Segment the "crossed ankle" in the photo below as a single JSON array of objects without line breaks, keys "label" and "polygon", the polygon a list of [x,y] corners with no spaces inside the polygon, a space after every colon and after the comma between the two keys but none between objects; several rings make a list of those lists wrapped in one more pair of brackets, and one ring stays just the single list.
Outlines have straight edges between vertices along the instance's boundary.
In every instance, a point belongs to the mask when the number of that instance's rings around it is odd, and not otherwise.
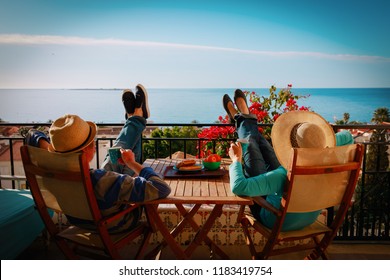
[{"label": "crossed ankle", "polygon": [[144,115],[142,107],[138,108],[135,108],[133,116],[136,116],[143,117]]}]

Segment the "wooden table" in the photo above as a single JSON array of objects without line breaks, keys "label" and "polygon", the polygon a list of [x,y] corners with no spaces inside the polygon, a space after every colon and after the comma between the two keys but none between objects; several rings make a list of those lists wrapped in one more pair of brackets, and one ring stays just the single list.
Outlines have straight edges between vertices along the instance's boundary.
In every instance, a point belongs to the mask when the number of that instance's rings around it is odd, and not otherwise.
[{"label": "wooden table", "polygon": [[[221,166],[223,175],[219,176],[209,177],[205,174],[201,176],[194,173],[192,177],[187,174],[179,178],[172,177],[164,178],[171,188],[171,193],[167,198],[151,201],[145,204],[146,211],[150,221],[156,230],[160,231],[163,237],[162,243],[157,246],[148,256],[155,255],[164,247],[168,245],[176,256],[180,259],[189,259],[194,251],[203,241],[217,254],[224,259],[229,258],[207,235],[217,218],[221,216],[224,205],[249,205],[253,202],[248,198],[238,197],[232,193],[230,188],[228,168],[231,162],[223,158]],[[163,204],[173,204],[178,210],[183,218],[174,228],[170,231],[162,220],[158,212],[158,205]],[[142,165],[152,167],[155,171],[163,176],[167,169],[176,164],[179,160],[165,159],[147,159]],[[191,226],[196,233],[190,244],[184,249],[176,242],[175,237],[183,230],[187,223]],[[193,217],[203,204],[213,205],[212,211],[203,225],[197,224]],[[193,204],[192,208],[188,210],[183,206],[186,204]]]}]

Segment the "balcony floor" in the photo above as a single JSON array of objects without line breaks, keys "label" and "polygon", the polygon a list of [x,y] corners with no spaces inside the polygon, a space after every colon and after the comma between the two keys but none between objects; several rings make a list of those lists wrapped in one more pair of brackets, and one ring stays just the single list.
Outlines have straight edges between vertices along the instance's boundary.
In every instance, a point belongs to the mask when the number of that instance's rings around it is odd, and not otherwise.
[{"label": "balcony floor", "polygon": [[[328,252],[330,259],[335,260],[390,260],[390,244],[356,243],[348,242],[350,243],[345,242],[341,243],[336,241],[328,248]],[[34,243],[21,254],[18,257],[19,260],[63,260],[65,259],[63,255],[59,250],[56,245],[52,242],[46,247],[43,237],[38,237]],[[207,246],[201,246],[194,252],[193,259],[207,260],[210,258],[208,248]],[[250,259],[249,251],[246,246],[241,246],[234,251],[240,256],[233,259]],[[275,259],[289,260],[296,259],[301,259],[304,257],[304,253],[298,253],[275,257]],[[169,249],[165,249],[160,259],[175,259],[175,258]]]}]

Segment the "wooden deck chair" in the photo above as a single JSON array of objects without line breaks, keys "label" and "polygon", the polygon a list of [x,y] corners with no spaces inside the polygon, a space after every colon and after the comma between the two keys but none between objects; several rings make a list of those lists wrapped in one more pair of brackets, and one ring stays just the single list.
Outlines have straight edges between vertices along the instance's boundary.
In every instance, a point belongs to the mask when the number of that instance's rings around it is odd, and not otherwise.
[{"label": "wooden deck chair", "polygon": [[[85,257],[103,259],[107,258],[120,259],[123,255],[119,251],[131,241],[143,235],[140,247],[134,258],[141,258],[144,253],[151,234],[147,223],[139,223],[136,228],[128,232],[117,234],[110,234],[106,227],[111,223],[122,217],[139,206],[134,205],[110,217],[103,217],[98,207],[90,177],[89,164],[83,153],[73,153],[65,154],[51,153],[44,149],[23,145],[21,149],[21,154],[26,177],[30,185],[31,192],[41,217],[49,234],[67,258],[72,259],[77,259]],[[97,228],[93,230],[87,230],[72,225],[62,230],[57,227],[48,213],[48,209],[55,209],[76,218],[92,221]]]},{"label": "wooden deck chair", "polygon": [[[251,214],[245,213],[242,207],[240,211],[239,218],[253,259],[267,259],[272,256],[294,252],[309,250],[306,259],[328,259],[326,249],[333,240],[349,209],[360,171],[363,153],[363,147],[359,144],[350,145],[331,148],[318,149],[312,148],[292,148],[292,154],[288,170],[288,178],[279,210],[274,207],[261,197],[254,198],[254,202],[267,209],[276,215],[276,221],[272,229],[268,228],[255,219]],[[287,213],[294,213],[309,212],[328,208],[331,207],[337,208],[333,221],[330,225],[317,221],[301,230],[291,231],[281,231],[284,220]],[[249,230],[250,226],[263,235],[267,242],[261,250],[256,248]]]}]

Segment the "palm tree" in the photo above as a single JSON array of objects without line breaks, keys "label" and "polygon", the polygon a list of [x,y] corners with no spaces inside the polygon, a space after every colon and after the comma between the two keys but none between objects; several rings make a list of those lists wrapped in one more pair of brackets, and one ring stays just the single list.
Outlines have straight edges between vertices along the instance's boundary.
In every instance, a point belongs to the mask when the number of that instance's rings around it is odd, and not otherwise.
[{"label": "palm tree", "polygon": [[343,119],[341,120],[337,120],[336,119],[335,124],[340,125],[347,124],[349,123],[350,115],[349,113],[344,113],[343,115]]},{"label": "palm tree", "polygon": [[[366,162],[365,170],[367,171],[364,178],[360,178],[356,193],[356,206],[358,207],[357,212],[360,212],[360,229],[364,228],[369,231],[375,225],[379,225],[390,218],[389,216],[390,202],[390,191],[389,184],[390,180],[389,165],[389,155],[387,151],[389,144],[389,134],[387,129],[375,129],[370,138],[370,143],[367,147]],[[382,124],[390,121],[389,108],[382,107],[375,110],[371,121],[375,124]]]},{"label": "palm tree", "polygon": [[[389,146],[386,144],[381,144],[379,145],[371,145],[368,152],[367,157],[367,167],[374,170],[385,171],[389,169],[389,156],[387,151]],[[375,110],[371,121],[375,124],[382,124],[390,121],[390,116],[389,109],[385,107],[382,107]],[[385,143],[389,141],[389,134],[387,129],[377,129],[373,131],[370,141],[373,142]]]},{"label": "palm tree", "polygon": [[385,107],[379,107],[381,108],[377,108],[374,112],[373,117],[370,121],[376,124],[381,124],[384,122],[389,122],[390,120],[390,116],[389,109]]}]

